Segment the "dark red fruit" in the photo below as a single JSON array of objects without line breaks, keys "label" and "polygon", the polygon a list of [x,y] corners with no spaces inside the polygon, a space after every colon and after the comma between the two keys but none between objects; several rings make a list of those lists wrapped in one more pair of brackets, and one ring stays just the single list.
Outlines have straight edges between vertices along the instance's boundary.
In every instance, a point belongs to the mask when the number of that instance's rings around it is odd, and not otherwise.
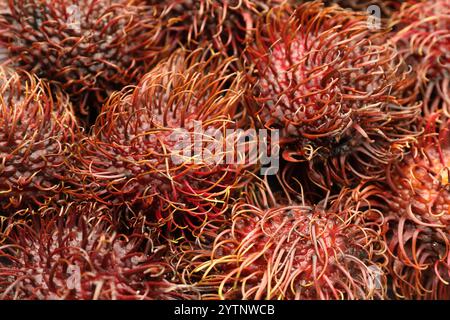
[{"label": "dark red fruit", "polygon": [[158,44],[162,34],[159,20],[151,14],[151,10],[140,1],[120,0],[10,0],[9,11],[0,15],[0,46],[5,46],[8,50],[10,60],[18,66],[62,87],[71,96],[77,111],[84,115],[88,112],[89,108],[97,108],[113,90],[119,90],[125,86],[137,82],[140,78],[158,59],[166,50]]},{"label": "dark red fruit", "polygon": [[31,217],[30,222],[12,222],[2,234],[5,239],[0,248],[0,299],[75,299],[79,300],[114,299],[129,300],[190,298],[188,294],[183,294],[184,286],[172,282],[175,277],[170,266],[163,261],[167,250],[164,245],[154,246],[148,234],[136,231],[126,235],[120,233],[111,210],[102,205],[91,203],[71,203],[64,207],[43,207]]},{"label": "dark red fruit", "polygon": [[16,73],[10,70],[0,68],[0,208],[4,212],[44,205],[52,199],[62,199],[67,188],[66,182],[67,161],[70,151],[70,147],[78,135],[77,125],[72,111],[68,96],[56,89],[51,92],[47,84],[41,80],[24,72]]},{"label": "dark red fruit", "polygon": [[[230,196],[245,180],[245,164],[227,164],[222,157],[218,162],[206,152],[208,146],[217,145],[225,150],[225,141],[238,143],[235,135],[227,136],[225,130],[234,128],[233,117],[243,95],[242,76],[238,73],[229,72],[232,60],[199,48],[190,55],[179,50],[169,59],[159,65],[144,77],[136,88],[130,88],[113,95],[105,106],[94,127],[91,136],[80,142],[78,156],[78,167],[74,169],[76,180],[83,181],[78,190],[78,197],[92,197],[110,205],[126,205],[136,210],[144,210],[153,221],[168,225],[170,230],[178,228],[192,230],[198,228],[209,218],[223,214],[227,209]],[[179,144],[179,133],[189,142],[183,146]],[[189,155],[184,154],[180,147],[188,149]],[[221,137],[216,138],[215,133],[222,133]],[[206,130],[203,134],[197,129]]]},{"label": "dark red fruit", "polygon": [[346,190],[339,196],[326,199],[316,205],[310,205],[306,202],[302,203],[301,197],[286,205],[286,199],[280,198],[270,192],[265,193],[259,189],[260,198],[267,201],[258,201],[258,206],[265,202],[271,206],[267,208],[255,206],[251,197],[233,207],[232,220],[222,223],[219,233],[203,239],[194,245],[181,247],[178,265],[203,294],[203,298],[214,299],[341,299],[360,299],[383,298],[386,293],[386,279],[384,273],[384,246],[381,240],[379,225],[363,222],[367,216],[380,214],[371,210],[362,195],[356,202]]},{"label": "dark red fruit", "polygon": [[404,3],[400,11],[392,17],[392,23],[396,30],[391,41],[396,44],[402,57],[411,65],[417,76],[416,86],[424,102],[424,110],[427,115],[437,112],[442,109],[447,117],[450,118],[450,38],[450,2],[447,0],[433,0],[425,1],[409,0]]},{"label": "dark red fruit", "polygon": [[253,106],[250,112],[266,127],[280,130],[284,158],[290,162],[309,161],[311,178],[320,186],[328,188],[334,184],[343,185],[353,185],[363,178],[375,178],[382,175],[384,166],[391,160],[401,156],[403,151],[414,138],[414,124],[420,111],[419,106],[408,104],[415,96],[405,95],[406,89],[412,84],[412,79],[397,56],[396,49],[387,43],[384,32],[373,32],[368,28],[367,15],[333,7],[326,8],[319,2],[301,4],[294,9],[288,6],[272,10],[258,24],[255,40],[248,48],[246,55],[249,67],[254,69],[250,74],[250,80],[253,86]]},{"label": "dark red fruit", "polygon": [[393,286],[396,296],[400,298],[417,299],[421,298],[432,299],[448,299],[450,295],[450,188],[449,180],[450,174],[450,121],[440,130],[439,135],[434,135],[435,119],[430,119],[427,134],[414,147],[413,151],[400,162],[391,164],[387,172],[387,179],[388,187],[384,193],[386,206],[385,210],[385,237],[391,257],[391,271],[393,279]]}]

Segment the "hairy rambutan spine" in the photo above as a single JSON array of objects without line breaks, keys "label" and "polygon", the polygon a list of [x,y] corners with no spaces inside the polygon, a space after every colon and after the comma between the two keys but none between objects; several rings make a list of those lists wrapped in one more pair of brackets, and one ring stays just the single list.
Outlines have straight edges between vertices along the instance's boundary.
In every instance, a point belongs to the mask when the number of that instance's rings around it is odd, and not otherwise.
[{"label": "hairy rambutan spine", "polygon": [[231,221],[222,227],[223,231],[207,240],[200,241],[195,245],[182,247],[177,267],[184,272],[188,283],[194,284],[202,294],[202,299],[361,299],[384,298],[386,293],[386,281],[384,273],[385,257],[385,248],[380,236],[381,230],[379,224],[370,222],[364,223],[366,216],[381,215],[378,211],[372,210],[361,194],[358,203],[351,199],[351,193],[346,191],[338,196],[325,199],[317,205],[311,205],[306,202],[276,205],[277,198],[269,191],[265,196],[270,207],[257,207],[251,203],[253,197],[248,198],[248,203],[241,201],[233,207]]},{"label": "hairy rambutan spine", "polygon": [[6,211],[12,211],[44,205],[51,199],[62,197],[66,188],[65,181],[65,173],[67,169],[67,158],[70,153],[70,147],[78,135],[78,129],[68,96],[56,89],[51,92],[47,84],[36,77],[23,72],[17,73],[8,69],[0,68],[0,208]]},{"label": "hairy rambutan spine", "polygon": [[449,181],[450,165],[450,122],[439,129],[439,124],[434,114],[429,120],[426,133],[414,147],[411,153],[400,162],[392,163],[388,168],[386,177],[387,187],[382,185],[385,208],[384,235],[391,258],[390,268],[393,281],[393,290],[397,298],[418,299],[448,299],[450,292],[450,187]]},{"label": "hairy rambutan spine", "polygon": [[281,143],[284,150],[283,156],[288,162],[309,161],[311,178],[320,186],[328,188],[334,184],[343,185],[352,185],[364,178],[375,178],[382,175],[384,165],[403,154],[403,150],[414,140],[416,119],[420,112],[419,105],[409,105],[415,98],[404,93],[412,85],[413,79],[397,56],[395,48],[387,43],[385,32],[373,32],[368,28],[367,14],[352,12],[335,7],[325,7],[319,2],[311,2],[294,7],[286,6],[273,9],[258,24],[254,41],[248,47],[245,54],[250,69],[249,79],[253,87],[253,93],[250,97],[250,112],[267,128],[281,130]]},{"label": "hairy rambutan spine", "polygon": [[446,0],[436,0],[426,1],[408,0],[403,4],[401,8],[391,19],[391,23],[395,29],[391,40],[398,48],[401,55],[412,67],[417,76],[416,88],[421,93],[421,97],[424,101],[424,111],[427,116],[442,109],[448,119],[450,116],[450,52],[450,3]]},{"label": "hairy rambutan spine", "polygon": [[254,29],[255,20],[262,14],[271,8],[285,2],[282,0],[271,0],[267,1],[253,0],[202,0],[198,1],[184,0],[177,0],[168,2],[163,0],[147,0],[157,11],[166,23],[170,36],[168,37],[169,41],[179,41],[184,46],[190,48],[196,48],[198,44],[203,42],[212,43],[215,50],[230,54],[239,55],[242,51],[246,42],[249,38]]},{"label": "hairy rambutan spine", "polygon": [[[226,130],[236,128],[233,119],[237,112],[244,89],[241,73],[230,72],[231,59],[206,49],[199,49],[189,54],[179,50],[167,60],[156,67],[142,79],[138,86],[113,95],[103,109],[93,129],[91,136],[81,141],[77,155],[78,167],[74,168],[75,174],[82,182],[77,196],[90,197],[111,205],[126,205],[138,210],[145,210],[154,222],[166,224],[170,230],[179,228],[193,230],[202,225],[206,219],[223,214],[227,210],[229,197],[245,180],[246,164],[230,164],[223,162],[226,151],[218,154],[222,158],[217,162],[205,153],[208,143],[224,147],[227,142],[237,142],[237,135],[215,137],[217,133],[225,134]],[[187,156],[178,149],[176,136],[181,130],[188,141],[185,147],[189,152]],[[202,129],[206,133],[199,133],[196,129]],[[200,149],[201,154],[197,154],[196,149]]]},{"label": "hairy rambutan spine", "polygon": [[24,69],[60,86],[71,95],[79,113],[85,116],[90,108],[99,108],[101,104],[113,90],[120,90],[125,86],[135,82],[169,49],[159,44],[163,35],[158,18],[152,15],[148,7],[138,1],[128,0],[65,0],[61,1],[41,0],[9,0],[9,12],[0,14],[0,45],[8,49],[10,61]]},{"label": "hairy rambutan spine", "polygon": [[117,299],[121,300],[160,299],[175,299],[195,297],[183,292],[189,288],[171,282],[175,277],[172,268],[163,260],[167,248],[163,245],[154,245],[149,235],[136,230],[126,234],[121,234],[113,212],[105,206],[97,203],[82,202],[69,204],[63,207],[44,207],[34,214],[29,221],[12,222],[3,233],[6,238],[0,248],[0,298],[5,299]]}]

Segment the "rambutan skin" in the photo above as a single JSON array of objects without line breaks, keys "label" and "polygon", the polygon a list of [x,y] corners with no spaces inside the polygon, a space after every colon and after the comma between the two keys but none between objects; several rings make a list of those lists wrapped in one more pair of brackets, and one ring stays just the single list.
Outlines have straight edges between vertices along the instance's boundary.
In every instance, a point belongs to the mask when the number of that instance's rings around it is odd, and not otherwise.
[{"label": "rambutan skin", "polygon": [[[450,52],[450,2],[443,0],[371,0],[364,2],[349,0],[173,0],[0,0],[0,300],[150,300],[154,299],[249,300],[299,300],[450,299]],[[382,14],[378,30],[367,10],[371,4],[379,6]],[[270,155],[280,152],[280,158],[271,163],[274,175],[263,170]]]},{"label": "rambutan skin", "polygon": [[34,213],[29,221],[16,221],[11,223],[2,235],[5,239],[0,248],[0,298],[5,299],[38,300],[49,299],[91,300],[104,299],[134,300],[149,299],[188,299],[194,297],[183,293],[186,288],[171,282],[176,276],[164,260],[166,245],[153,245],[151,235],[137,230],[131,230],[127,235],[120,233],[119,224],[112,210],[101,204],[89,202],[79,202],[60,207],[42,207],[39,211]]},{"label": "rambutan skin", "polygon": [[[199,241],[202,245],[181,247],[177,265],[184,273],[188,283],[193,283],[202,294],[202,299],[294,299],[298,300],[313,299],[329,300],[340,299],[385,299],[386,289],[386,281],[384,270],[386,259],[384,254],[385,248],[380,236],[381,232],[380,225],[362,222],[366,216],[381,215],[370,209],[361,197],[360,202],[353,202],[348,191],[334,198],[327,199],[316,205],[310,205],[306,202],[274,205],[268,208],[259,208],[252,204],[251,197],[239,202],[233,207],[231,220],[221,226],[220,233]],[[275,200],[274,195],[267,194],[263,198]],[[328,208],[327,200],[331,203]]]},{"label": "rambutan skin", "polygon": [[245,44],[254,29],[255,20],[262,14],[272,8],[284,2],[283,0],[269,0],[265,1],[255,0],[202,0],[198,1],[186,0],[165,1],[163,0],[146,0],[158,13],[161,17],[169,31],[169,35],[168,39],[176,39],[182,46],[190,48],[196,48],[199,43],[207,42],[212,43],[215,50],[230,54],[239,55],[245,46]]},{"label": "rambutan skin", "polygon": [[420,92],[420,98],[424,100],[424,110],[427,115],[437,112],[442,108],[447,118],[450,118],[450,95],[449,93],[450,83],[450,3],[446,0],[418,1],[410,0],[404,3],[401,8],[391,19],[391,23],[395,30],[390,41],[396,45],[402,57],[413,69],[417,76],[416,90]]},{"label": "rambutan skin", "polygon": [[[226,129],[233,129],[235,125],[233,119],[243,93],[240,73],[230,72],[231,59],[207,50],[199,49],[191,53],[177,51],[167,60],[158,65],[142,79],[138,86],[114,95],[104,107],[89,137],[80,142],[73,171],[77,181],[82,181],[75,196],[94,198],[110,205],[126,205],[137,210],[145,210],[154,222],[166,224],[169,230],[181,228],[195,229],[204,223],[205,219],[222,214],[227,208],[230,194],[245,181],[246,164],[229,164],[209,158],[205,151],[207,146],[213,144],[223,146],[227,139],[238,139],[224,135],[215,139],[215,133],[224,133]],[[191,152],[186,156],[179,149],[177,136],[181,129],[188,143],[185,147]],[[213,133],[197,133],[196,124],[204,131],[212,129]],[[196,145],[203,154],[191,154]]]},{"label": "rambutan skin", "polygon": [[125,86],[136,82],[158,59],[166,50],[158,45],[162,35],[158,19],[151,15],[151,10],[140,2],[125,0],[66,0],[62,1],[38,0],[9,0],[9,12],[0,14],[0,46],[6,47],[9,54],[10,62],[51,82],[59,85],[70,94],[80,114],[85,115],[89,108],[97,108],[113,90],[119,90]]},{"label": "rambutan skin", "polygon": [[67,169],[67,158],[70,153],[70,147],[79,134],[77,125],[68,96],[56,89],[51,92],[47,84],[41,80],[24,72],[17,73],[5,68],[0,68],[0,209],[4,212],[11,212],[19,209],[30,208],[46,204],[49,200],[63,197],[65,188],[65,173]]},{"label": "rambutan skin", "polygon": [[320,186],[328,188],[334,184],[350,186],[364,178],[376,178],[383,174],[383,168],[390,160],[400,157],[404,150],[417,134],[414,129],[420,110],[419,104],[411,105],[416,97],[405,93],[411,87],[413,79],[397,56],[396,48],[386,43],[385,32],[372,32],[368,27],[366,14],[352,12],[335,7],[325,7],[319,2],[301,4],[296,7],[284,6],[270,11],[258,24],[254,41],[247,49],[245,54],[249,68],[249,79],[253,87],[253,93],[249,98],[250,111],[264,127],[280,130],[284,158],[290,162],[309,161],[311,178]]},{"label": "rambutan skin", "polygon": [[428,130],[436,127],[435,116],[429,123],[427,132],[414,147],[411,153],[400,162],[394,163],[388,167],[386,177],[387,185],[380,184],[380,188],[383,192],[385,217],[384,222],[384,236],[391,259],[390,268],[393,281],[393,290],[397,298],[416,299],[449,299],[450,287],[450,186],[449,182],[450,164],[450,121],[444,127],[439,130],[439,135],[434,134],[434,130]]}]

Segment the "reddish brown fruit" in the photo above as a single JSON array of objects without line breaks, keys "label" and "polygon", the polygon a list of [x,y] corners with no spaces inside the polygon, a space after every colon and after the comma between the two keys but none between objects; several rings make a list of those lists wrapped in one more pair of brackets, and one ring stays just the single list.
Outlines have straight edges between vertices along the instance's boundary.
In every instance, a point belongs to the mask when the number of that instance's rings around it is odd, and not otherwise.
[{"label": "reddish brown fruit", "polygon": [[159,46],[159,41],[162,36],[158,19],[151,15],[151,10],[139,1],[127,0],[65,0],[61,1],[43,0],[10,0],[9,5],[10,12],[0,14],[0,45],[8,48],[10,60],[17,65],[26,70],[59,85],[70,94],[78,112],[85,115],[89,108],[97,108],[113,90],[118,90],[137,81],[160,56],[166,49]]},{"label": "reddish brown fruit", "polygon": [[193,48],[197,48],[198,44],[203,42],[212,43],[216,50],[232,54],[240,54],[254,28],[254,24],[257,17],[267,11],[271,8],[283,2],[283,0],[270,0],[266,1],[256,0],[202,0],[198,1],[186,0],[165,1],[163,0],[147,0],[158,12],[170,31],[171,35],[168,39],[181,42],[181,45]]},{"label": "reddish brown fruit", "polygon": [[249,46],[246,54],[249,65],[254,69],[249,77],[254,89],[252,98],[253,106],[250,111],[266,127],[281,130],[281,142],[284,149],[283,157],[289,161],[310,161],[310,176],[320,187],[329,188],[334,184],[343,185],[352,185],[362,178],[375,178],[383,174],[383,165],[400,156],[416,134],[413,126],[420,111],[419,106],[407,105],[415,96],[405,98],[404,93],[413,81],[405,71],[406,67],[397,59],[395,48],[385,43],[385,34],[368,30],[366,14],[352,12],[335,7],[325,8],[317,2],[300,5],[294,10],[287,6],[273,10],[259,22],[254,43]]},{"label": "reddish brown fruit", "polygon": [[[105,106],[92,131],[92,135],[80,143],[78,155],[78,168],[74,168],[76,176],[83,181],[78,193],[79,197],[92,197],[111,205],[126,205],[138,210],[145,210],[151,221],[167,224],[170,230],[178,228],[192,230],[201,226],[206,219],[220,215],[227,209],[229,196],[245,181],[245,164],[228,164],[208,156],[206,148],[212,145],[225,148],[225,141],[236,141],[236,136],[225,136],[225,130],[234,128],[233,116],[243,94],[240,74],[229,72],[232,61],[208,50],[200,49],[190,54],[178,51],[168,60],[162,63],[144,77],[138,86],[113,95]],[[179,147],[187,148],[189,155],[183,154]],[[179,145],[180,132],[186,145]],[[216,133],[222,133],[223,137],[216,138]],[[198,129],[206,130],[203,135]]]},{"label": "reddish brown fruit", "polygon": [[404,3],[400,11],[392,17],[392,23],[396,30],[391,41],[399,47],[399,52],[409,65],[411,65],[417,76],[417,90],[421,92],[421,97],[424,101],[424,110],[427,115],[437,112],[442,109],[447,117],[450,118],[450,9],[450,2],[447,0],[440,0],[418,1],[410,0]]},{"label": "reddish brown fruit", "polygon": [[2,235],[7,237],[4,244],[0,246],[0,299],[75,299],[79,300],[104,299],[174,299],[196,297],[184,293],[185,287],[172,282],[175,276],[171,268],[164,262],[165,246],[154,246],[148,235],[140,232],[133,232],[128,235],[121,234],[117,228],[117,223],[112,214],[111,210],[104,206],[93,203],[73,203],[61,208],[41,208],[39,213],[33,215],[30,222],[12,222]]},{"label": "reddish brown fruit", "polygon": [[[202,246],[182,246],[178,267],[186,276],[203,294],[202,299],[368,299],[385,297],[386,280],[383,269],[384,263],[384,246],[381,240],[379,225],[364,222],[365,216],[380,215],[377,211],[372,211],[362,199],[356,202],[350,198],[348,191],[337,197],[324,200],[316,206],[303,203],[278,204],[279,199],[269,192],[257,198],[264,198],[269,201],[258,201],[259,206],[265,202],[272,206],[267,208],[259,208],[252,204],[242,202],[233,207],[232,220],[222,224],[223,231],[206,239],[201,239]],[[247,199],[253,203],[253,196]]]},{"label": "reddish brown fruit", "polygon": [[[450,299],[450,186],[449,182],[450,166],[450,121],[446,126],[440,130],[439,136],[434,135],[434,130],[430,130],[414,148],[412,152],[401,162],[390,165],[387,174],[388,187],[384,194],[386,206],[385,210],[385,238],[392,258],[391,265],[394,293],[400,298],[417,299],[421,298],[432,299]],[[433,129],[435,120],[431,119],[428,129]]]},{"label": "reddish brown fruit", "polygon": [[65,183],[65,176],[67,169],[67,158],[70,153],[69,148],[78,134],[76,122],[67,96],[60,91],[56,89],[51,93],[46,83],[33,76],[23,73],[15,73],[7,69],[0,68],[0,208],[4,212],[44,205],[51,199],[58,199],[64,197]]}]

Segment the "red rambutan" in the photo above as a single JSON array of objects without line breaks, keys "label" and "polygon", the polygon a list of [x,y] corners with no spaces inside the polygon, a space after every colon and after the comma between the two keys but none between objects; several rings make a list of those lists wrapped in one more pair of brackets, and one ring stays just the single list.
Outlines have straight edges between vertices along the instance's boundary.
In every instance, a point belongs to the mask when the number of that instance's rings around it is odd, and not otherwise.
[{"label": "red rambutan", "polygon": [[254,42],[246,50],[247,61],[250,66],[250,81],[253,86],[251,112],[266,127],[280,130],[284,158],[292,162],[309,160],[311,178],[319,185],[328,188],[336,182],[340,185],[352,185],[362,178],[374,178],[381,175],[385,164],[402,155],[404,149],[414,138],[413,126],[420,111],[419,105],[408,105],[415,97],[406,97],[404,91],[411,86],[412,79],[397,56],[395,48],[388,44],[384,33],[369,30],[366,14],[353,12],[335,7],[325,7],[318,1],[297,6],[295,10],[288,6],[280,7],[269,12],[265,18],[259,21]]},{"label": "red rambutan", "polygon": [[[263,196],[272,207],[266,208],[259,208],[252,204],[241,202],[234,206],[231,220],[222,225],[219,235],[215,234],[202,246],[181,247],[177,267],[182,270],[188,283],[194,284],[202,294],[202,299],[360,299],[385,298],[386,288],[384,247],[380,236],[381,230],[378,225],[364,224],[365,215],[381,214],[372,211],[362,199],[357,203],[350,199],[345,190],[339,197],[327,199],[314,206],[304,202],[274,205],[278,201],[277,197],[269,192]],[[326,204],[331,199],[331,206]]]},{"label": "red rambutan", "polygon": [[450,7],[450,2],[447,0],[437,0],[421,1],[409,0],[404,3],[400,11],[395,14],[392,18],[392,23],[397,31],[393,33],[392,42],[397,45],[400,53],[408,64],[411,65],[417,76],[417,90],[421,92],[421,97],[424,101],[424,110],[428,115],[443,109],[447,117],[450,118]]},{"label": "red rambutan", "polygon": [[188,0],[177,0],[173,1],[155,0],[146,0],[156,8],[172,34],[170,38],[180,42],[184,46],[195,48],[201,43],[205,42],[212,43],[215,49],[225,53],[240,54],[245,44],[254,28],[254,22],[257,17],[271,8],[283,2],[285,0],[270,0],[266,1],[256,0],[202,0],[198,1]]},{"label": "red rambutan", "polygon": [[8,48],[10,61],[29,72],[35,73],[40,77],[61,86],[71,97],[78,112],[85,115],[90,107],[97,108],[113,90],[119,90],[139,79],[166,49],[159,46],[159,41],[162,36],[159,20],[151,14],[151,10],[140,2],[129,0],[10,0],[9,5],[9,13],[5,12],[0,15],[0,45]]},{"label": "red rambutan", "polygon": [[182,285],[178,285],[171,282],[174,275],[170,266],[164,262],[165,245],[154,245],[147,234],[133,231],[129,236],[118,232],[116,223],[110,209],[98,204],[88,203],[71,203],[64,207],[43,207],[31,217],[29,222],[12,222],[3,233],[5,239],[3,245],[0,245],[0,299],[7,299],[118,299],[122,300],[135,299],[168,299],[191,298],[182,291],[187,289]]},{"label": "red rambutan", "polygon": [[[376,6],[379,8],[379,12],[382,16],[380,17],[389,17],[393,14],[400,8],[402,1],[394,0],[369,0],[365,1],[355,0],[324,0],[324,3],[328,4],[332,4],[334,3],[339,4],[342,8],[355,10],[356,11],[367,11],[372,6]],[[378,13],[377,11],[373,13]]]},{"label": "red rambutan", "polygon": [[[424,298],[433,299],[449,299],[450,295],[450,187],[449,179],[450,173],[450,121],[446,126],[440,129],[439,135],[435,135],[433,130],[429,130],[414,147],[413,151],[400,162],[391,164],[388,168],[387,175],[387,187],[384,192],[385,212],[384,233],[391,259],[391,272],[394,292],[397,297],[412,299]],[[427,129],[432,129],[434,125],[432,118]]]},{"label": "red rambutan", "polygon": [[234,189],[245,181],[246,164],[229,164],[223,161],[226,155],[225,143],[238,141],[237,135],[226,135],[225,130],[235,128],[232,118],[240,103],[244,88],[241,83],[242,77],[240,73],[228,73],[232,61],[208,50],[199,49],[190,54],[178,50],[166,61],[160,64],[143,78],[137,87],[125,90],[112,96],[99,116],[90,136],[80,143],[75,174],[83,182],[78,193],[82,197],[93,197],[100,201],[113,205],[126,205],[135,210],[146,210],[153,221],[167,223],[170,231],[177,227],[195,229],[204,223],[205,219],[222,214],[228,206],[228,200]]},{"label": "red rambutan", "polygon": [[77,125],[71,109],[68,97],[60,91],[56,89],[51,93],[46,83],[24,72],[16,73],[4,68],[0,68],[0,210],[9,211],[43,205],[53,198],[60,198],[65,187],[66,158],[70,152],[69,147],[74,141],[77,134]]}]

